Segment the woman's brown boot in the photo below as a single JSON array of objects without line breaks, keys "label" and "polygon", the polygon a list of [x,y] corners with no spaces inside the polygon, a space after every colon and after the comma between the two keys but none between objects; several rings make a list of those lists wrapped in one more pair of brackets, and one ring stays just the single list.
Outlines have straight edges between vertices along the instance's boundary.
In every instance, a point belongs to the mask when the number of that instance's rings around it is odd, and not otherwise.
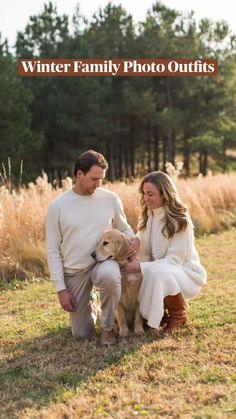
[{"label": "woman's brown boot", "polygon": [[164,334],[171,334],[180,330],[180,327],[186,323],[187,319],[187,304],[183,297],[181,293],[178,294],[174,296],[167,296],[164,300],[165,307],[168,309],[169,314],[169,318],[166,325],[163,330]]}]

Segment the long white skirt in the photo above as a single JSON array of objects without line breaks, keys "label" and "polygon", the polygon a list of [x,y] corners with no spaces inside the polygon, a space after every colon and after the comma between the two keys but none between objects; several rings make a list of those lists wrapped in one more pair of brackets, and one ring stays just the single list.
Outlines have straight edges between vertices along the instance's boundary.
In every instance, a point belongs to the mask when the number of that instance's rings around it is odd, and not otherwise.
[{"label": "long white skirt", "polygon": [[141,315],[146,319],[149,326],[153,328],[158,328],[164,313],[164,298],[169,295],[175,295],[181,292],[183,296],[186,300],[191,299],[197,296],[201,289],[201,285],[194,280],[194,273],[191,275],[185,271],[181,265],[175,265],[160,260],[158,263],[153,262],[143,264],[146,266],[142,270],[143,278],[139,296],[139,306]]}]

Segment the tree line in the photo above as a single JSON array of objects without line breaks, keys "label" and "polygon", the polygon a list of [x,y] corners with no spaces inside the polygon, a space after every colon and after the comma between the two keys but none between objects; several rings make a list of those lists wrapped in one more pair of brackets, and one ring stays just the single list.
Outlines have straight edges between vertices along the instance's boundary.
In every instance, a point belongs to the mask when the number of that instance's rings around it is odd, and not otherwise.
[{"label": "tree line", "polygon": [[[69,24],[68,16],[58,14],[57,8],[50,2],[45,4],[41,13],[31,17],[24,31],[18,32],[14,53],[9,50],[7,42],[0,39],[0,161],[5,163],[11,158],[12,172],[16,179],[22,159],[24,163],[24,181],[31,180],[44,170],[52,181],[72,174],[74,159],[84,150],[93,148],[105,154],[110,164],[108,176],[110,180],[134,177],[147,171],[165,169],[166,162],[183,161],[185,175],[201,173],[205,175],[208,169],[227,171],[235,168],[236,130],[236,37],[225,22],[216,22],[203,18],[197,22],[194,13],[185,13],[166,7],[160,2],[155,2],[143,22],[135,24],[131,15],[119,5],[109,3],[89,20],[82,16],[78,6],[73,17],[73,26]],[[19,77],[17,73],[17,58],[42,58],[174,58],[189,58],[193,59],[214,58],[218,60],[219,73],[217,77],[202,76],[186,77],[48,77]]]}]

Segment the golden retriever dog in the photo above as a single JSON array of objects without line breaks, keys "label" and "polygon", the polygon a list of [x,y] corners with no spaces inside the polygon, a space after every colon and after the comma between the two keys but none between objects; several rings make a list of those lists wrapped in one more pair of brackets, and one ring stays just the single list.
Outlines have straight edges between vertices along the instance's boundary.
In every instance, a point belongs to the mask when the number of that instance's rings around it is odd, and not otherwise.
[{"label": "golden retriever dog", "polygon": [[[118,325],[120,336],[125,337],[129,335],[130,331],[129,327],[133,327],[134,334],[139,335],[144,334],[143,323],[143,319],[139,311],[138,296],[141,284],[141,274],[129,274],[121,273],[121,297],[116,310],[116,318]],[[116,260],[120,266],[125,265],[128,261],[128,255],[130,251],[131,241],[122,233],[116,229],[112,229],[105,232],[102,236],[95,250],[92,255],[96,261],[101,262],[110,259]]]}]

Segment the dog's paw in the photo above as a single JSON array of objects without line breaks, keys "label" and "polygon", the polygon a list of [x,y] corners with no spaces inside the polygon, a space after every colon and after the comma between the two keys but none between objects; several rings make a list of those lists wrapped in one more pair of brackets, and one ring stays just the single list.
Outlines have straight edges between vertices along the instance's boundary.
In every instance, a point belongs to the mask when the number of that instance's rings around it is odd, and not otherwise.
[{"label": "dog's paw", "polygon": [[119,333],[120,337],[124,338],[129,336],[130,334],[130,332],[128,328],[126,329],[119,330],[121,331]]},{"label": "dog's paw", "polygon": [[144,327],[138,327],[134,329],[134,333],[136,336],[140,336],[145,334],[145,332],[143,328]]}]

